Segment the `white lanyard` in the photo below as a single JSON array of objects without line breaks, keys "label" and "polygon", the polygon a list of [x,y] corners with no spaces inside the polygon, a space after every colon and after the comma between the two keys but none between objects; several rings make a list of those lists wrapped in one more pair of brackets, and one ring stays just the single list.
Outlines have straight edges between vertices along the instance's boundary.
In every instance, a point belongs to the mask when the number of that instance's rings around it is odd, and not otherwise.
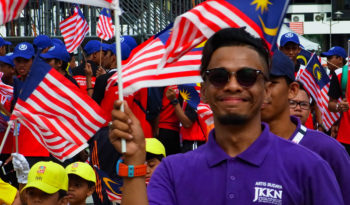
[{"label": "white lanyard", "polygon": [[307,129],[304,125],[301,125],[297,133],[291,141],[297,144],[301,143],[300,142],[303,138],[306,133]]}]

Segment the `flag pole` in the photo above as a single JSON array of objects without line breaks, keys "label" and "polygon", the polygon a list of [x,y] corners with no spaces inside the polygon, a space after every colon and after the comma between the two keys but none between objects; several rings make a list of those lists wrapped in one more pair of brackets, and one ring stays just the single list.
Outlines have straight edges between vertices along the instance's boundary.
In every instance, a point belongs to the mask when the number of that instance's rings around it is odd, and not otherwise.
[{"label": "flag pole", "polygon": [[16,147],[16,153],[18,153],[18,138],[19,130],[18,132],[19,127],[18,120],[15,120],[14,123],[14,131],[15,141],[16,145],[15,143]]},{"label": "flag pole", "polygon": [[12,121],[9,121],[8,124],[8,126],[5,133],[4,137],[0,146],[0,152],[1,154],[6,141],[9,134],[10,129],[12,125]]},{"label": "flag pole", "polygon": [[[114,10],[115,29],[116,49],[117,58],[118,78],[118,88],[119,100],[122,101],[123,101],[123,89],[122,74],[121,55],[120,33],[120,28],[119,15],[121,15],[121,11],[119,5],[119,0],[116,0],[116,6]],[[122,139],[121,142],[121,151],[122,153],[126,153],[126,143],[125,139]],[[124,106],[122,103],[121,107],[121,111],[124,112]]]}]

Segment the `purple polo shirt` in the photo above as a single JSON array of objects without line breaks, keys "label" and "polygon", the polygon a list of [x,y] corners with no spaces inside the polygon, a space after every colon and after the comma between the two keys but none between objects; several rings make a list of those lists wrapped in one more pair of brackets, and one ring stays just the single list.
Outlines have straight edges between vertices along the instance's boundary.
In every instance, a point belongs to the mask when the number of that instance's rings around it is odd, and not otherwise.
[{"label": "purple polo shirt", "polygon": [[[321,132],[309,129],[307,129],[305,134],[299,143],[301,145],[313,151],[322,157],[326,161],[328,162],[334,172],[340,187],[343,197],[345,204],[350,204],[350,158],[344,147],[336,140],[329,136]],[[291,140],[294,138],[300,129],[301,124],[299,119],[291,115],[291,121],[298,126],[290,139]]]},{"label": "purple polo shirt", "polygon": [[343,204],[341,193],[333,172],[327,163],[317,155],[303,147],[272,134],[267,125],[263,123],[263,131],[257,140],[247,149],[236,157],[229,157],[216,142],[214,129],[210,134],[208,143],[191,152],[169,156],[162,161],[155,171],[147,188],[149,203],[161,205],[179,204],[177,205],[234,204],[245,205],[249,204],[310,205],[336,205]]}]

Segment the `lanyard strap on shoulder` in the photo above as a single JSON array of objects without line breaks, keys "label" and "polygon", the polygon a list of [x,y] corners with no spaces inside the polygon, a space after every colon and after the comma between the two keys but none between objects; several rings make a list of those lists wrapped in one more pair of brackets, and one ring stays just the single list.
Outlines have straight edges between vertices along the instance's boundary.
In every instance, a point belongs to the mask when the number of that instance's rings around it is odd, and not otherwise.
[{"label": "lanyard strap on shoulder", "polygon": [[307,129],[304,125],[301,125],[297,133],[293,139],[292,138],[292,142],[296,143],[297,144],[301,143],[300,142],[303,138],[306,133]]}]

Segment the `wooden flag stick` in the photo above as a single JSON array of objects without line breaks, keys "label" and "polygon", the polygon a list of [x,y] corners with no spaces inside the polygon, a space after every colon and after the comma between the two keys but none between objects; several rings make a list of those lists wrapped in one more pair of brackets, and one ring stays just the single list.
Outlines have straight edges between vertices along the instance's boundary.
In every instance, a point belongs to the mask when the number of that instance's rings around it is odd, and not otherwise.
[{"label": "wooden flag stick", "polygon": [[0,152],[1,154],[6,141],[9,134],[9,132],[13,122],[11,121],[8,122],[8,127],[7,128],[3,139],[0,146]]}]

